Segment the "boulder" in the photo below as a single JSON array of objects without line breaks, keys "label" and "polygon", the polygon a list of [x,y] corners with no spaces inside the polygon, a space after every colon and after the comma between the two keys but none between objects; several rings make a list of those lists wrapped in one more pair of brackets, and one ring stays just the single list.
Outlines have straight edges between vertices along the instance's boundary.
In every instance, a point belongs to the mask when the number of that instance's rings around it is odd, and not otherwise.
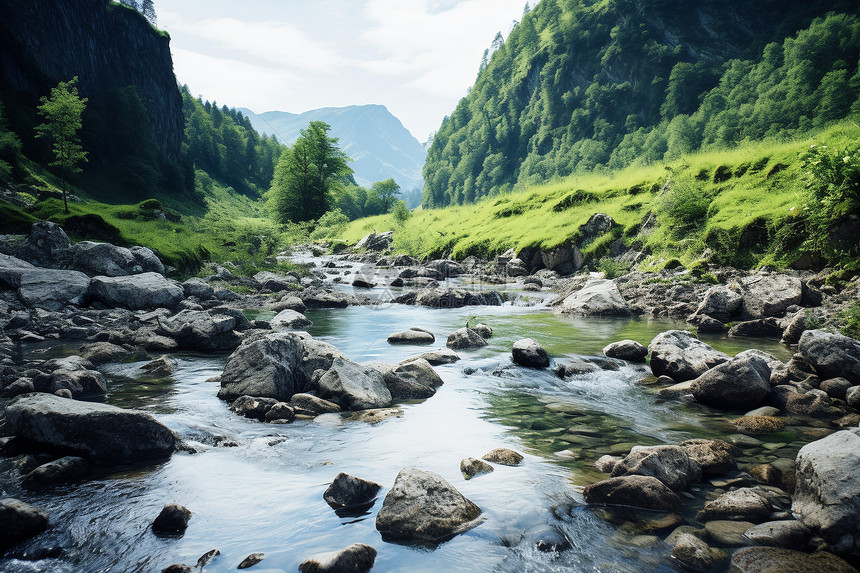
[{"label": "boulder", "polygon": [[416,305],[434,308],[459,308],[469,306],[500,306],[504,300],[496,291],[477,292],[464,289],[444,288],[425,288],[417,293],[415,300]]},{"label": "boulder", "polygon": [[827,333],[819,330],[806,330],[801,337],[798,346],[798,351],[808,362],[822,379],[842,377],[848,380],[854,385],[860,384],[860,341],[843,335]]},{"label": "boulder", "polygon": [[435,342],[435,336],[431,333],[424,330],[414,328],[409,330],[395,333],[388,336],[387,340],[389,344],[431,344]]},{"label": "boulder", "polygon": [[845,398],[848,405],[855,409],[860,410],[860,385],[856,386],[853,386],[847,389]]},{"label": "boulder", "polygon": [[82,369],[68,370],[60,368],[47,375],[41,375],[34,378],[34,389],[38,392],[56,393],[61,390],[68,390],[75,399],[85,398],[102,397],[106,394],[108,383],[106,377],[96,370]]},{"label": "boulder", "polygon": [[504,271],[506,276],[511,277],[517,277],[529,275],[529,270],[524,261],[518,258],[514,258],[506,263]]},{"label": "boulder", "polygon": [[13,545],[31,538],[37,535],[46,529],[48,524],[48,516],[43,510],[13,498],[0,499],[0,530],[3,534],[0,538],[0,551],[4,550]]},{"label": "boulder", "polygon": [[390,393],[381,374],[373,368],[360,365],[345,358],[337,357],[333,361],[331,366],[319,380],[316,384],[321,397],[329,400],[348,410],[364,410],[376,408],[383,408],[391,404],[392,398]]},{"label": "boulder", "polygon": [[304,313],[307,309],[307,308],[303,301],[299,297],[292,295],[282,297],[279,301],[270,304],[268,308],[275,312],[279,312],[286,309],[293,310],[299,313]]},{"label": "boulder", "polygon": [[844,378],[833,378],[822,381],[819,386],[819,390],[824,391],[831,398],[836,398],[842,400],[846,399],[848,389],[852,387],[852,383]]},{"label": "boulder", "polygon": [[167,458],[171,455],[176,444],[176,439],[171,431],[146,413],[118,408],[107,404],[84,402],[62,398],[51,394],[28,394],[19,397],[8,405],[6,411],[6,428],[15,435],[67,453],[80,455],[97,464],[123,464]]},{"label": "boulder", "polygon": [[433,386],[421,382],[411,375],[402,375],[396,372],[394,366],[386,364],[377,363],[372,365],[382,376],[389,391],[392,397],[392,400],[396,402],[410,400],[425,399],[435,395],[436,391]]},{"label": "boulder", "polygon": [[656,478],[674,491],[683,491],[693,484],[701,480],[702,474],[701,468],[689,455],[685,449],[678,446],[665,445],[661,446],[638,446],[633,448],[629,454],[614,466],[611,473],[611,477],[618,477],[635,475],[650,476]]},{"label": "boulder", "polygon": [[180,533],[186,530],[192,514],[186,507],[176,504],[168,504],[163,507],[161,511],[152,524],[153,531],[159,533]]},{"label": "boulder", "polygon": [[725,409],[744,410],[758,406],[771,392],[770,381],[771,370],[763,359],[754,355],[742,356],[717,365],[705,372],[693,381],[691,388],[693,395],[698,402],[711,406]]},{"label": "boulder", "polygon": [[352,300],[347,294],[339,292],[327,292],[315,290],[309,290],[302,293],[301,298],[304,305],[308,308],[313,309],[336,308],[347,308]]},{"label": "boulder", "polygon": [[547,251],[541,250],[538,254],[540,266],[562,274],[572,274],[579,270],[583,265],[583,256],[579,249],[566,244]]},{"label": "boulder", "polygon": [[437,350],[426,352],[416,356],[411,357],[403,361],[403,363],[419,359],[425,359],[431,366],[436,366],[455,363],[461,359],[454,351],[447,348],[443,348]]},{"label": "boulder", "polygon": [[356,543],[340,551],[316,555],[302,562],[297,569],[302,573],[365,573],[371,570],[374,564],[377,552],[372,546]]},{"label": "boulder", "polygon": [[855,573],[858,571],[842,559],[830,553],[820,552],[810,554],[795,550],[769,547],[747,547],[734,552],[731,562],[732,571],[738,573]]},{"label": "boulder", "polygon": [[362,238],[355,246],[355,249],[381,252],[390,249],[393,239],[393,230],[381,233],[372,233]]},{"label": "boulder", "polygon": [[748,337],[781,338],[784,332],[784,329],[780,321],[772,317],[764,318],[741,322],[734,325],[729,329],[729,337]]},{"label": "boulder", "polygon": [[704,476],[725,475],[736,468],[731,445],[722,440],[691,439],[678,444],[701,469]]},{"label": "boulder", "polygon": [[623,298],[615,282],[608,279],[590,279],[581,289],[567,296],[556,311],[560,313],[587,316],[615,316],[626,317],[631,315],[631,310]]},{"label": "boulder", "polygon": [[447,347],[455,350],[461,350],[474,349],[487,346],[487,342],[476,332],[469,328],[461,328],[449,335],[446,344]]},{"label": "boulder", "polygon": [[184,291],[186,297],[194,297],[201,301],[213,300],[215,297],[215,291],[208,283],[197,277],[192,277],[182,283]]},{"label": "boulder", "polygon": [[386,496],[376,519],[376,527],[385,538],[406,541],[438,543],[477,525],[482,510],[464,496],[439,475],[414,468],[404,468],[398,475],[393,486]]},{"label": "boulder", "polygon": [[264,289],[273,292],[282,292],[288,290],[295,289],[298,285],[298,281],[293,275],[284,275],[275,273],[268,271],[260,271],[254,275],[253,279],[256,282],[260,289]]},{"label": "boulder", "polygon": [[128,357],[132,354],[130,350],[109,342],[98,342],[86,345],[80,348],[80,352],[82,357],[94,364],[102,364],[121,361]]},{"label": "boulder", "polygon": [[486,340],[487,340],[493,336],[493,331],[491,327],[483,323],[476,323],[472,329],[473,330]]},{"label": "boulder", "polygon": [[651,476],[629,475],[630,476],[614,477],[591,484],[585,487],[583,493],[586,503],[597,504],[622,505],[657,511],[676,511],[683,505],[680,497],[659,480]]},{"label": "boulder", "polygon": [[29,236],[18,248],[15,254],[17,257],[40,267],[56,268],[64,266],[68,259],[71,246],[71,241],[61,227],[56,223],[45,221],[41,221],[33,224]]},{"label": "boulder", "polygon": [[314,324],[303,314],[294,310],[288,309],[284,309],[269,321],[272,328],[276,330],[298,330],[308,328]]},{"label": "boulder", "polygon": [[550,360],[546,350],[535,340],[531,338],[527,338],[515,342],[512,347],[512,357],[514,362],[522,366],[534,368],[544,368],[549,366]]},{"label": "boulder", "polygon": [[106,243],[100,243],[89,241],[82,241],[73,245],[70,250],[71,258],[69,263],[70,267],[93,276],[120,277],[142,272],[142,267],[129,249]]},{"label": "boulder", "polygon": [[802,300],[803,285],[800,279],[786,275],[763,275],[757,274],[742,279],[741,286],[743,293],[743,314],[750,319],[755,319],[769,317],[782,316],[790,306],[800,304]]},{"label": "boulder", "polygon": [[484,461],[469,457],[461,460],[460,465],[460,470],[466,480],[468,480],[479,475],[494,472],[494,467]]},{"label": "boulder", "polygon": [[90,278],[79,271],[43,269],[32,270],[22,270],[18,281],[18,298],[27,307],[58,311],[67,305],[83,306],[89,299]]},{"label": "boulder", "polygon": [[273,398],[265,398],[250,396],[241,396],[233,401],[230,406],[230,410],[244,417],[261,421],[265,421],[268,413],[279,401]]},{"label": "boulder", "polygon": [[689,569],[695,571],[704,571],[712,568],[722,561],[728,558],[727,553],[721,550],[712,548],[701,539],[689,533],[682,533],[677,538],[671,552],[671,557],[679,562]]},{"label": "boulder", "polygon": [[524,459],[520,453],[506,448],[496,448],[485,454],[482,459],[486,461],[502,465],[511,466],[518,466]]},{"label": "boulder", "polygon": [[677,382],[692,380],[700,376],[713,367],[728,361],[730,356],[715,350],[705,343],[700,341],[690,331],[672,330],[660,334],[654,338],[648,346],[650,366],[655,376],[667,375]]},{"label": "boulder", "polygon": [[840,431],[806,445],[798,453],[795,464],[796,470],[796,484],[793,496],[792,511],[801,522],[826,540],[835,553],[853,556],[855,560],[860,554],[860,466],[860,429]]},{"label": "boulder", "polygon": [[296,413],[316,416],[327,413],[336,413],[342,411],[341,407],[334,403],[306,393],[298,393],[291,396],[290,403]]},{"label": "boulder", "polygon": [[111,277],[101,276],[93,277],[90,284],[90,292],[92,297],[111,308],[126,308],[132,310],[152,310],[158,308],[174,308],[184,299],[184,289],[180,283],[153,272],[123,277]]},{"label": "boulder", "polygon": [[206,311],[182,310],[174,316],[159,320],[158,334],[174,338],[181,348],[196,350],[223,350],[234,349],[239,345],[240,339],[234,330],[236,326],[236,319],[230,316],[214,314]]},{"label": "boulder", "polygon": [[606,357],[613,358],[635,362],[644,362],[648,352],[647,348],[639,342],[632,340],[623,340],[611,344],[603,348],[603,353]]},{"label": "boulder", "polygon": [[744,534],[748,530],[756,524],[746,521],[716,520],[711,520],[704,524],[705,531],[710,538],[715,542],[724,546],[736,547],[749,545],[750,541]]},{"label": "boulder", "polygon": [[165,355],[151,361],[141,367],[141,369],[149,375],[155,377],[167,377],[173,374],[176,370],[178,366],[178,362],[175,359]]},{"label": "boulder", "polygon": [[266,555],[263,553],[253,553],[244,558],[243,561],[236,568],[241,570],[249,568],[261,562]]},{"label": "boulder", "polygon": [[789,321],[783,332],[781,341],[785,344],[797,344],[799,341],[803,333],[810,328],[810,322],[805,311],[798,311]]},{"label": "boulder", "polygon": [[344,358],[343,354],[332,346],[296,333],[271,333],[258,338],[250,339],[242,343],[228,360],[221,378],[221,387],[218,394],[220,398],[231,401],[243,395],[273,398],[279,401],[290,401],[293,394],[306,391],[310,386],[314,373],[317,369],[328,371],[336,357]]},{"label": "boulder", "polygon": [[329,506],[336,510],[366,509],[373,504],[382,485],[341,472],[335,478],[323,494],[323,498]]},{"label": "boulder", "polygon": [[741,488],[721,495],[716,499],[705,503],[703,509],[697,514],[696,519],[702,521],[722,519],[757,522],[767,519],[773,510],[770,501],[755,488]]},{"label": "boulder", "polygon": [[754,544],[773,547],[792,548],[804,548],[812,537],[812,532],[800,522],[795,520],[784,520],[761,523],[749,529],[745,534]]},{"label": "boulder", "polygon": [[166,270],[164,265],[155,253],[155,252],[146,247],[140,246],[134,246],[129,248],[129,249],[141,271],[139,272],[155,272],[160,274],[164,274]]},{"label": "boulder", "polygon": [[283,424],[292,422],[295,418],[295,408],[290,404],[282,402],[279,402],[275,404],[266,412],[264,422],[271,423]]},{"label": "boulder", "polygon": [[732,316],[737,313],[741,306],[743,300],[743,296],[734,290],[724,285],[716,285],[708,290],[705,294],[703,299],[689,320],[697,323],[705,316],[710,317],[722,323],[730,321]]}]

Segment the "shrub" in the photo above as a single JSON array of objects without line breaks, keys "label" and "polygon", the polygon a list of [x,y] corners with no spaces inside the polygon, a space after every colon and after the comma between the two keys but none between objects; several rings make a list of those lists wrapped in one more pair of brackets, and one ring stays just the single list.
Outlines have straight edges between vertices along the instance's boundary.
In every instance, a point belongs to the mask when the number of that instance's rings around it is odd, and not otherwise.
[{"label": "shrub", "polygon": [[838,318],[840,322],[840,331],[845,335],[856,339],[860,339],[860,302],[854,301],[846,309],[839,313]]},{"label": "shrub", "polygon": [[627,263],[611,257],[603,257],[597,262],[596,266],[597,270],[603,272],[606,279],[612,279],[625,274],[630,270],[630,265]]},{"label": "shrub", "polygon": [[409,218],[411,214],[404,201],[397,201],[394,206],[392,212],[394,219],[397,224],[402,226]]},{"label": "shrub", "polygon": [[692,180],[684,179],[672,180],[670,188],[657,200],[660,208],[658,219],[662,225],[672,230],[672,234],[676,236],[682,236],[700,224],[706,216],[711,202],[709,195],[703,191],[700,185],[696,185]]}]

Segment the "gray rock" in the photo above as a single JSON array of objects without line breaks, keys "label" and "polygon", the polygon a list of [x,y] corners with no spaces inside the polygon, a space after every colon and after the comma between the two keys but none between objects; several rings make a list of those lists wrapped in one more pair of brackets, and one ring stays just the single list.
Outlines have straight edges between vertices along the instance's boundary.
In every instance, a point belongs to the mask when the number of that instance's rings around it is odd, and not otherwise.
[{"label": "gray rock", "polygon": [[548,251],[541,250],[538,254],[539,261],[542,266],[550,270],[555,271],[561,274],[571,274],[582,268],[584,260],[581,252],[578,248],[565,244]]},{"label": "gray rock", "polygon": [[783,520],[766,522],[750,528],[745,534],[754,544],[766,546],[788,548],[805,548],[812,536],[812,532],[800,522],[795,520]]},{"label": "gray rock", "polygon": [[472,329],[476,332],[483,338],[487,340],[493,336],[493,331],[490,326],[483,323],[477,323]]},{"label": "gray rock", "polygon": [[299,313],[303,313],[308,309],[304,303],[299,297],[292,295],[282,297],[280,300],[269,305],[269,308],[275,312],[279,312],[283,310],[293,310]]},{"label": "gray rock", "polygon": [[454,350],[460,350],[473,349],[487,346],[487,342],[473,330],[468,328],[461,328],[450,334],[445,345]]},{"label": "gray rock", "polygon": [[698,402],[718,408],[741,410],[759,405],[771,392],[770,381],[771,371],[766,362],[757,356],[734,357],[736,358],[715,366],[695,379],[691,387],[692,393]]},{"label": "gray rock", "polygon": [[822,379],[841,377],[848,379],[852,384],[860,384],[860,341],[843,335],[827,333],[819,330],[808,330],[801,336],[798,346],[798,351],[811,365]]},{"label": "gray rock", "polygon": [[310,289],[302,293],[302,300],[306,307],[312,309],[335,308],[347,308],[352,300],[350,296],[344,293],[338,292],[326,292]]},{"label": "gray rock", "polygon": [[342,472],[336,476],[323,495],[327,504],[335,510],[365,509],[372,505],[376,498],[377,494],[381,488],[380,484],[355,477]]},{"label": "gray rock", "polygon": [[182,283],[184,291],[186,297],[194,297],[202,301],[206,301],[215,299],[215,291],[211,286],[201,279],[197,277],[192,277]]},{"label": "gray rock", "polygon": [[268,290],[272,292],[282,292],[288,290],[295,289],[298,285],[298,280],[291,275],[284,275],[275,273],[268,271],[261,271],[254,275],[254,279],[261,289]]},{"label": "gray rock", "polygon": [[27,307],[58,311],[67,305],[83,306],[89,299],[90,278],[81,272],[65,270],[36,269],[32,270],[22,270],[18,282],[18,298]]},{"label": "gray rock", "polygon": [[734,314],[736,314],[740,308],[743,300],[743,296],[734,290],[724,285],[716,285],[707,291],[702,301],[693,315],[689,320],[693,322],[700,322],[702,317],[707,316],[712,318],[721,322],[728,322]]},{"label": "gray rock", "polygon": [[810,389],[803,393],[797,392],[789,392],[786,397],[785,404],[785,411],[793,415],[812,417],[822,419],[834,419],[843,416],[846,412],[823,391],[818,389]]},{"label": "gray rock", "polygon": [[290,404],[294,409],[298,413],[316,416],[327,413],[336,413],[342,411],[341,407],[334,403],[306,393],[297,393],[292,396],[290,400]]},{"label": "gray rock", "polygon": [[730,356],[716,350],[694,337],[690,331],[672,330],[660,334],[654,338],[648,346],[650,365],[655,376],[667,375],[677,382],[692,380],[700,376],[713,367],[728,361]]},{"label": "gray rock", "polygon": [[166,270],[164,265],[155,253],[155,252],[146,247],[140,246],[134,246],[129,248],[129,250],[133,256],[141,272],[155,272],[160,274],[164,274]]},{"label": "gray rock", "polygon": [[647,356],[648,352],[647,348],[639,342],[632,340],[622,340],[611,344],[603,348],[603,354],[608,357],[635,362],[643,362]]},{"label": "gray rock", "polygon": [[99,276],[92,278],[90,286],[90,294],[97,300],[111,308],[126,308],[132,310],[152,310],[158,308],[174,308],[184,299],[184,290],[182,285],[157,273],[150,272],[124,277],[111,277]]},{"label": "gray rock", "polygon": [[853,386],[846,391],[846,401],[850,407],[860,410],[860,386]]},{"label": "gray rock", "polygon": [[236,321],[233,317],[215,314],[205,311],[183,310],[171,317],[159,321],[158,333],[174,339],[181,348],[196,350],[227,350],[236,348],[241,340],[234,330],[236,326]]},{"label": "gray rock", "polygon": [[364,410],[376,408],[383,408],[391,404],[392,398],[390,393],[381,374],[371,367],[362,366],[345,358],[338,357],[334,359],[332,365],[319,380],[316,385],[322,398],[327,399],[339,405],[346,410]]},{"label": "gray rock", "polygon": [[418,292],[415,299],[416,305],[434,308],[459,308],[469,306],[500,306],[504,300],[496,291],[486,291],[480,292],[463,289],[441,288],[425,288]]},{"label": "gray rock", "polygon": [[404,468],[398,475],[393,486],[386,496],[376,519],[376,527],[385,538],[399,540],[438,543],[477,525],[482,510],[465,497],[439,475],[414,468]]},{"label": "gray rock", "polygon": [[678,444],[701,469],[704,476],[725,475],[736,468],[731,445],[722,440],[691,439]]},{"label": "gray rock", "polygon": [[856,569],[840,558],[830,553],[824,552],[818,552],[810,554],[788,549],[765,547],[746,547],[735,552],[731,561],[731,571],[739,573],[856,573]]},{"label": "gray rock", "polygon": [[785,275],[752,275],[741,280],[741,287],[744,293],[743,302],[743,314],[752,319],[778,316],[782,316],[788,307],[801,304],[802,298],[802,282],[797,278]]},{"label": "gray rock", "polygon": [[511,466],[518,466],[524,459],[521,453],[505,448],[496,448],[482,456],[482,459],[486,461],[502,465]]},{"label": "gray rock", "polygon": [[461,460],[460,465],[460,470],[466,480],[468,480],[479,475],[494,472],[494,467],[484,461],[469,457]]},{"label": "gray rock", "polygon": [[391,365],[378,363],[372,365],[382,376],[385,383],[392,397],[393,402],[420,399],[425,399],[433,396],[436,392],[433,386],[419,382],[414,376],[405,376],[395,372],[395,367]]},{"label": "gray rock", "polygon": [[129,463],[168,458],[172,453],[177,442],[172,432],[149,415],[135,410],[126,410],[105,404],[85,402],[61,398],[50,394],[27,394],[17,398],[6,407],[6,428],[15,435],[67,453],[81,455],[96,463],[105,464]]},{"label": "gray rock", "polygon": [[381,233],[372,233],[362,238],[355,246],[355,249],[381,252],[390,249],[393,239],[393,230]]},{"label": "gray rock", "polygon": [[852,387],[852,383],[844,378],[833,378],[822,381],[819,387],[819,390],[824,391],[831,398],[835,398],[843,400],[846,399],[848,389]]},{"label": "gray rock", "polygon": [[683,491],[693,484],[701,480],[702,471],[699,465],[693,461],[685,449],[678,446],[664,445],[662,446],[637,446],[613,468],[611,475],[617,477],[636,475],[649,476],[656,478],[674,491]]},{"label": "gray rock", "polygon": [[46,529],[48,524],[48,516],[43,510],[13,498],[0,499],[0,530],[3,534],[0,538],[0,551],[15,544],[34,537]]},{"label": "gray rock", "polygon": [[628,476],[614,477],[591,484],[585,487],[583,493],[586,503],[597,504],[622,505],[657,511],[675,511],[681,507],[682,501],[680,497],[659,480],[651,476],[630,475]]},{"label": "gray rock", "polygon": [[802,335],[809,327],[809,321],[807,317],[806,311],[799,311],[790,320],[784,330],[782,336],[782,342],[785,344],[797,344],[799,341]]},{"label": "gray rock", "polygon": [[584,316],[616,316],[625,317],[631,315],[631,310],[623,298],[615,282],[608,279],[590,279],[581,289],[567,296],[556,311],[565,314],[572,314]]},{"label": "gray rock", "polygon": [[34,389],[38,392],[55,393],[60,390],[68,390],[74,399],[99,397],[106,395],[108,383],[106,377],[96,370],[82,369],[71,370],[57,369],[49,375],[38,376],[34,380]]},{"label": "gray rock", "polygon": [[176,504],[169,504],[164,506],[152,525],[153,531],[159,533],[180,533],[186,530],[192,514],[186,507]]},{"label": "gray rock", "polygon": [[275,317],[270,320],[271,327],[276,330],[295,330],[304,329],[314,325],[304,314],[287,308],[278,313]]},{"label": "gray rock", "polygon": [[317,555],[301,563],[298,568],[301,573],[365,573],[371,570],[374,564],[377,553],[372,546],[356,543],[340,551]]},{"label": "gray rock", "polygon": [[756,524],[746,521],[716,520],[712,520],[705,523],[705,530],[709,537],[721,545],[725,546],[736,547],[749,545],[750,541],[745,537],[744,533]]},{"label": "gray rock", "polygon": [[69,257],[71,242],[61,227],[55,223],[44,221],[33,223],[28,238],[20,245],[15,254],[17,257],[40,267],[56,268],[64,266]]},{"label": "gray rock", "polygon": [[712,568],[722,561],[728,558],[727,553],[721,550],[712,548],[706,543],[694,535],[687,533],[682,533],[677,538],[671,552],[671,557],[675,559],[691,570],[698,571],[704,571]]},{"label": "gray rock", "polygon": [[595,461],[594,467],[600,472],[605,473],[611,473],[614,468],[623,458],[618,456],[606,455],[602,455],[599,459]]},{"label": "gray rock", "polygon": [[230,410],[244,417],[261,421],[265,421],[268,413],[279,401],[273,398],[266,398],[251,396],[241,396],[233,401],[230,406]]},{"label": "gray rock", "polygon": [[246,569],[251,567],[261,562],[266,554],[263,553],[254,553],[247,556],[237,567],[237,569]]},{"label": "gray rock", "polygon": [[123,347],[109,342],[98,342],[86,345],[80,348],[81,356],[87,360],[94,364],[102,364],[120,361],[130,356],[132,352]]},{"label": "gray rock", "polygon": [[163,356],[151,361],[141,367],[142,370],[151,376],[158,377],[167,377],[173,374],[176,370],[178,366],[178,362],[174,359],[168,356]]},{"label": "gray rock", "polygon": [[762,337],[779,338],[783,335],[784,329],[780,321],[772,317],[764,318],[741,322],[737,323],[729,329],[729,337]]},{"label": "gray rock", "polygon": [[716,499],[705,503],[703,509],[697,514],[696,519],[702,521],[721,519],[758,522],[765,520],[774,511],[770,501],[755,488],[741,488],[721,495]]},{"label": "gray rock", "polygon": [[414,328],[409,330],[395,333],[388,336],[387,341],[390,344],[431,344],[435,342],[435,336],[431,333],[424,330]]},{"label": "gray rock", "polygon": [[71,254],[70,267],[93,276],[120,277],[142,272],[142,267],[128,248],[116,246],[108,243],[100,243],[88,241],[82,241],[71,246]]},{"label": "gray rock", "polygon": [[549,366],[550,360],[546,350],[535,340],[531,338],[526,338],[515,342],[512,347],[512,357],[514,362],[522,366],[534,368],[544,368]]},{"label": "gray rock", "polygon": [[504,271],[508,277],[514,277],[525,276],[529,274],[529,271],[524,261],[518,258],[514,258],[507,262]]},{"label": "gray rock", "polygon": [[801,449],[796,458],[796,485],[793,497],[792,511],[801,522],[825,539],[830,545],[833,551],[841,555],[860,556],[860,457],[860,429],[840,431],[808,444]]},{"label": "gray rock", "polygon": [[279,402],[275,404],[266,412],[264,421],[268,423],[274,423],[283,424],[292,422],[295,418],[295,410],[289,403]]}]

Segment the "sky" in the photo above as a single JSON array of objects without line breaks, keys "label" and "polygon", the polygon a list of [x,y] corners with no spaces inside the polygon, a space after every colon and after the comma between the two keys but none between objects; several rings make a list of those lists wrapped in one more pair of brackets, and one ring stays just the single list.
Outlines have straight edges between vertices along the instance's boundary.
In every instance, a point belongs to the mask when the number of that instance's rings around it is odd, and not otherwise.
[{"label": "sky", "polygon": [[298,113],[317,108],[365,104],[384,104],[420,142],[426,141],[474,83],[482,55],[499,30],[506,36],[515,20],[521,19],[526,0],[177,0],[155,0],[159,28],[169,32],[175,72],[179,83],[188,85],[193,94],[229,107],[246,107],[257,113],[276,110]]}]

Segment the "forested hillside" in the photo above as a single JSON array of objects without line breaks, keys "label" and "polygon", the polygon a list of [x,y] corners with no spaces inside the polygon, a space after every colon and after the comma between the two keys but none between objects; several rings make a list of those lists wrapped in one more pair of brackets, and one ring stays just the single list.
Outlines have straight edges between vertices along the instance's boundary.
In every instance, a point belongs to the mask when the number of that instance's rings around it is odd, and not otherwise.
[{"label": "forested hillside", "polygon": [[438,130],[425,163],[425,208],[472,202],[482,197],[600,167],[616,169],[634,164],[676,159],[684,153],[764,138],[802,135],[860,111],[860,70],[860,23],[857,2],[705,0],[699,2],[623,0],[544,0],[525,16],[481,69],[474,86]]}]

